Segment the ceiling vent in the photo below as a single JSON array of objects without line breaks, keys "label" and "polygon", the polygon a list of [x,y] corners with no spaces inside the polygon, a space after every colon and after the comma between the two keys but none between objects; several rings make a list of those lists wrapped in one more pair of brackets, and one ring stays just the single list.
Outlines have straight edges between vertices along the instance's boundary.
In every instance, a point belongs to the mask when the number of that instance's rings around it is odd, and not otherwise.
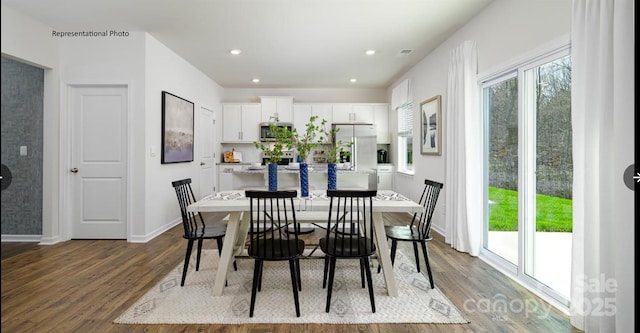
[{"label": "ceiling vent", "polygon": [[405,57],[409,56],[413,51],[412,49],[403,49],[399,51],[398,56]]}]

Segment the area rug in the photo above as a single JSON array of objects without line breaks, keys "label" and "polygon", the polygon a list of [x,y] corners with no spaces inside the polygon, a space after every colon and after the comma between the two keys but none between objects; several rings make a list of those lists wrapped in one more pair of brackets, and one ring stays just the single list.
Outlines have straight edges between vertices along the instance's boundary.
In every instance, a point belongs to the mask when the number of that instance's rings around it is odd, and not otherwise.
[{"label": "area rug", "polygon": [[325,312],[327,290],[322,288],[324,259],[301,259],[302,290],[299,294],[301,316],[296,318],[288,262],[266,262],[263,273],[262,290],[257,294],[254,315],[251,319],[249,313],[253,266],[253,259],[237,259],[238,271],[231,270],[222,296],[212,297],[212,289],[218,258],[217,250],[203,250],[200,270],[195,272],[195,257],[190,260],[192,264],[187,275],[185,286],[180,287],[182,263],[113,322],[123,324],[189,324],[300,323],[349,324],[382,323],[468,323],[467,318],[437,289],[431,289],[428,279],[416,269],[401,251],[397,253],[394,269],[399,291],[399,297],[388,297],[382,273],[378,274],[372,268],[376,313],[371,312],[368,289],[361,287],[359,260],[338,260],[330,313]]}]

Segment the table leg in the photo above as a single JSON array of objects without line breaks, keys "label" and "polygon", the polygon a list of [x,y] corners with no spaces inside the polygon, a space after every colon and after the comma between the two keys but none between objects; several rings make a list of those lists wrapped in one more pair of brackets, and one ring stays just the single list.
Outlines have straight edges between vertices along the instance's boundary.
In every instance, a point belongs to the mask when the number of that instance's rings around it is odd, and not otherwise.
[{"label": "table leg", "polygon": [[377,254],[382,268],[389,296],[398,296],[398,290],[391,262],[389,249],[384,226],[384,221],[381,212],[374,212],[374,228],[377,244]]},{"label": "table leg", "polygon": [[235,249],[235,255],[240,255],[245,248],[245,246],[247,239],[249,229],[249,225],[250,213],[248,212],[242,212],[241,222],[238,230],[238,234],[236,238]]},{"label": "table leg", "polygon": [[222,294],[226,279],[228,269],[233,260],[234,254],[237,244],[237,237],[240,224],[241,212],[232,212],[228,221],[225,236],[225,244],[220,255],[220,259],[216,273],[213,289],[213,296],[221,296]]}]

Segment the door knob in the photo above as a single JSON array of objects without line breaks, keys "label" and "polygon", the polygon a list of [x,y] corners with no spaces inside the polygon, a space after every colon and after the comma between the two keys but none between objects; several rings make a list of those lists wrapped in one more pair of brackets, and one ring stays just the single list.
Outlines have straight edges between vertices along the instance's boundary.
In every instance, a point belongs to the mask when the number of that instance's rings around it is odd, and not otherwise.
[{"label": "door knob", "polygon": [[77,173],[78,171],[78,169],[76,168],[72,168],[70,171],[73,173]]},{"label": "door knob", "polygon": [[203,166],[206,164],[204,162],[200,162],[200,165]]}]

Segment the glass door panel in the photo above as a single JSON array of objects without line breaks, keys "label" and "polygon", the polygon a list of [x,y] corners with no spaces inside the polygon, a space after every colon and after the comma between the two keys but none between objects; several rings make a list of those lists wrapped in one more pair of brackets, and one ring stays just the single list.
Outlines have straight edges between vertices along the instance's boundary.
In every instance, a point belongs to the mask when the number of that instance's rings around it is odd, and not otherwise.
[{"label": "glass door panel", "polygon": [[487,249],[514,264],[518,265],[518,217],[519,213],[518,198],[518,78],[514,77],[498,82],[483,89],[483,98],[488,117],[488,219],[485,243]]},{"label": "glass door panel", "polygon": [[571,58],[567,56],[525,71],[525,113],[530,114],[532,137],[528,145],[535,153],[530,164],[535,166],[535,171],[532,175],[531,195],[535,204],[535,216],[530,220],[526,220],[525,253],[524,273],[568,298],[570,293],[571,248],[572,238],[572,169],[571,94]]}]

